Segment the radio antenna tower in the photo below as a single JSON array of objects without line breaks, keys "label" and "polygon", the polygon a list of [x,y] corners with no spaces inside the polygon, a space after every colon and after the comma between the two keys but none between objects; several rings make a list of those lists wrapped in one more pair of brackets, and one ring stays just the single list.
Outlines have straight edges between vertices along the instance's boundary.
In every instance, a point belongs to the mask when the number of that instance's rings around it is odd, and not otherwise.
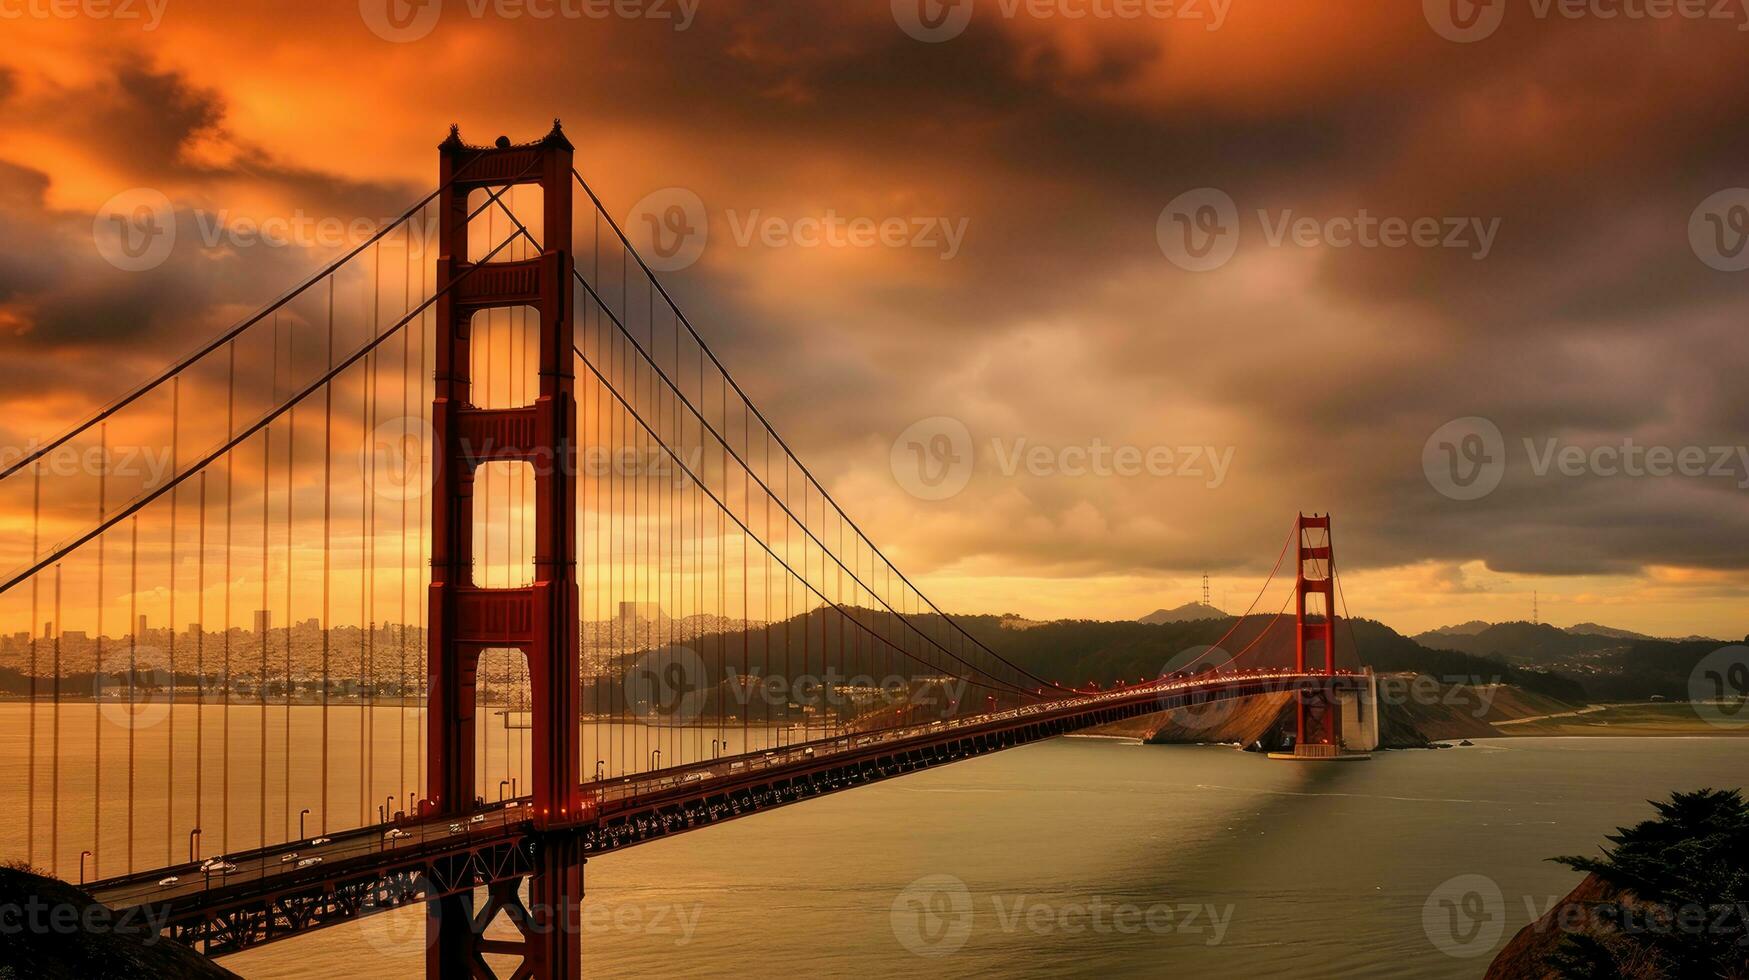
[{"label": "radio antenna tower", "polygon": [[1206,607],[1211,605],[1211,598],[1209,577],[1206,571],[1202,574],[1202,604]]}]

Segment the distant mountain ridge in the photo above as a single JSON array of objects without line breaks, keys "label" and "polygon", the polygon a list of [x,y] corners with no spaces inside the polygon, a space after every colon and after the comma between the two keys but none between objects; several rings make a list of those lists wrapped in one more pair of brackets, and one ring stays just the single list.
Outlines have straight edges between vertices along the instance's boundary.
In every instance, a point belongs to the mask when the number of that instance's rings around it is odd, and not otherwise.
[{"label": "distant mountain ridge", "polygon": [[1428,630],[1413,637],[1423,645],[1441,647],[1479,655],[1496,655],[1511,660],[1533,662],[1620,647],[1631,641],[1695,642],[1714,639],[1695,635],[1680,637],[1658,637],[1631,630],[1588,622],[1559,629],[1548,624],[1519,621],[1496,623],[1474,620],[1465,623]]},{"label": "distant mountain ridge", "polygon": [[1488,625],[1475,632],[1430,632],[1417,635],[1414,639],[1423,645],[1524,664],[1549,665],[1624,646],[1631,641],[1620,637],[1575,633],[1546,624],[1518,621]]},{"label": "distant mountain ridge", "polygon": [[1158,609],[1138,619],[1141,623],[1156,625],[1175,622],[1182,622],[1229,618],[1229,614],[1215,607],[1198,602],[1192,602],[1170,609]]},{"label": "distant mountain ridge", "polygon": [[1473,636],[1494,625],[1485,621],[1473,620],[1461,624],[1433,629],[1418,635],[1420,637],[1428,637],[1452,635],[1457,636]]},{"label": "distant mountain ridge", "polygon": [[1650,635],[1624,629],[1605,626],[1597,623],[1585,622],[1564,628],[1566,632],[1577,635],[1592,635],[1622,639],[1649,640],[1658,638]]}]

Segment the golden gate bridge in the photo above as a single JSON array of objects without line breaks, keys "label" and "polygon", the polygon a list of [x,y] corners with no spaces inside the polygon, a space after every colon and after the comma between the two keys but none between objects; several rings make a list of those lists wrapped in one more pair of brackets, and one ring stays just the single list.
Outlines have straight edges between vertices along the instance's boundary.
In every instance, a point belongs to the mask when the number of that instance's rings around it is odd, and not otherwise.
[{"label": "golden gate bridge", "polygon": [[[687,319],[573,165],[573,148],[557,124],[541,141],[467,146],[454,128],[441,146],[439,188],[331,265],[79,423],[0,468],[0,504],[8,515],[0,604],[0,663],[22,695],[24,835],[10,855],[78,880],[109,906],[152,910],[169,935],[214,956],[417,902],[427,906],[429,976],[561,976],[580,971],[583,868],[588,857],[918,770],[1123,719],[1282,692],[1296,698],[1295,757],[1340,758],[1354,745],[1342,721],[1370,688],[1370,674],[1337,667],[1336,572],[1327,515],[1300,516],[1253,606],[1205,651],[1161,676],[1082,686],[1008,660],[928,600],[826,492]],[[1286,611],[1252,616],[1291,551],[1296,558],[1290,644]],[[164,460],[157,469],[114,465],[118,446]],[[515,941],[485,935],[500,915],[515,927]]]}]

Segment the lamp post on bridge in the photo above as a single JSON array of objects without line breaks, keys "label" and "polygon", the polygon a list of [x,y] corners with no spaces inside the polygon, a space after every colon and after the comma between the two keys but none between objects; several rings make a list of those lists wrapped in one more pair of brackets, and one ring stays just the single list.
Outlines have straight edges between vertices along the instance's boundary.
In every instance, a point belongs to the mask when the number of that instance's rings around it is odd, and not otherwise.
[{"label": "lamp post on bridge", "polygon": [[83,850],[80,854],[80,861],[79,884],[82,885],[85,883],[85,866],[86,858],[93,855],[91,850]]},{"label": "lamp post on bridge", "polygon": [[309,808],[303,808],[300,812],[299,817],[300,839],[307,839],[306,824],[306,819],[311,811]]},{"label": "lamp post on bridge", "polygon": [[189,837],[189,862],[194,864],[198,859],[198,841],[202,833],[200,827],[191,829]]}]

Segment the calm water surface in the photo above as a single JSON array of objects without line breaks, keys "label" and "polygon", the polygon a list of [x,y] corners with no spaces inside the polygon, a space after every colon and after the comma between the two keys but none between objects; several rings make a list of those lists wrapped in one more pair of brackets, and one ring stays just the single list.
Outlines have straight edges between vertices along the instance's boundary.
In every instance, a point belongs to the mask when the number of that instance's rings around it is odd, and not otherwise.
[{"label": "calm water surface", "polygon": [[[1324,766],[1274,763],[1227,748],[1144,746],[1109,740],[1060,739],[924,772],[592,860],[587,867],[586,973],[601,976],[948,976],[1478,977],[1496,948],[1579,879],[1545,857],[1591,850],[1614,826],[1648,816],[1645,800],[1679,789],[1742,784],[1749,769],[1749,739],[1492,739],[1469,749],[1383,753],[1370,762]],[[418,976],[423,951],[422,912],[408,908],[223,960],[248,978]],[[1447,916],[1423,917],[1431,894],[1459,875],[1483,875],[1500,889],[1498,942]],[[1435,938],[1452,947],[1477,954],[1464,959],[1440,950]]]}]

